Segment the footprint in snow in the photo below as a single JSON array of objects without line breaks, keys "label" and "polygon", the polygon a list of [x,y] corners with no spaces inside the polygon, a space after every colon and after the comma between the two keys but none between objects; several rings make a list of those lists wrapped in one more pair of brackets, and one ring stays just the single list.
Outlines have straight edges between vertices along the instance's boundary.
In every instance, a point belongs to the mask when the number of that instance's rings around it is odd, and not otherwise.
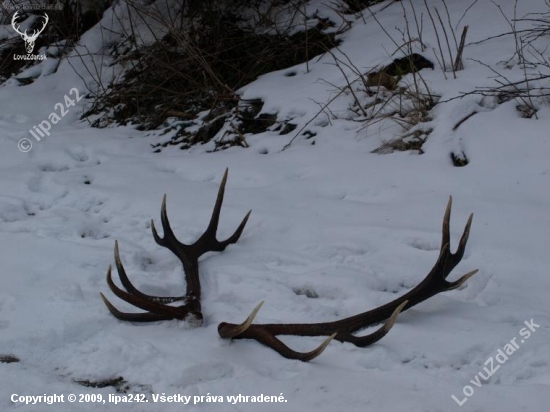
[{"label": "footprint in snow", "polygon": [[77,167],[90,166],[97,166],[101,164],[101,162],[95,154],[93,150],[83,146],[76,146],[78,147],[73,147],[66,149],[66,153],[75,161],[78,162]]},{"label": "footprint in snow", "polygon": [[30,123],[30,118],[24,115],[18,114],[3,114],[1,115],[0,116],[0,120],[1,122],[23,124]]},{"label": "footprint in snow", "polygon": [[438,251],[440,247],[437,241],[432,241],[426,240],[419,238],[416,238],[412,239],[407,242],[409,246],[415,249],[423,251]]}]

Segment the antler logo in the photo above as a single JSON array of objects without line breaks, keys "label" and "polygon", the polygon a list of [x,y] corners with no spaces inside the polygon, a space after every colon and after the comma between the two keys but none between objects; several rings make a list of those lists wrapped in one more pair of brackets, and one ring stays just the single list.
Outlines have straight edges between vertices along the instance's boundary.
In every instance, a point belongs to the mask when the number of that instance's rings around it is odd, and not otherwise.
[{"label": "antler logo", "polygon": [[19,30],[20,25],[16,25],[16,21],[18,16],[18,11],[16,11],[13,16],[11,22],[14,29],[17,33],[21,35],[22,38],[25,42],[25,47],[28,54],[32,53],[34,48],[36,39],[37,39],[39,34],[43,32],[49,20],[48,14],[44,13],[44,22],[42,28],[38,30],[34,30],[32,35],[28,35],[26,29],[24,33]]}]

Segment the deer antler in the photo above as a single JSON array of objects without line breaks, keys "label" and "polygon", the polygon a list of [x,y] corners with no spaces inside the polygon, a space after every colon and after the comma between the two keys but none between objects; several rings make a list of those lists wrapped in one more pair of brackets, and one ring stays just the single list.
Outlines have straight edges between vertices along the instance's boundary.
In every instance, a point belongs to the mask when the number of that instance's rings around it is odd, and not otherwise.
[{"label": "deer antler", "polygon": [[43,24],[43,26],[39,29],[34,31],[33,35],[30,37],[35,41],[39,34],[43,32],[46,26],[49,21],[49,16],[45,13],[44,12],[44,16],[45,18]]},{"label": "deer antler", "polygon": [[11,22],[12,26],[16,32],[17,33],[20,35],[24,37],[27,37],[26,30],[24,33],[19,30],[20,25],[18,26],[16,26],[16,22],[18,15],[19,11],[16,11],[12,17],[12,21]]},{"label": "deer antler", "polygon": [[29,36],[26,29],[24,33],[19,30],[20,25],[16,27],[16,22],[18,15],[18,11],[16,11],[13,16],[11,21],[12,25],[12,26],[16,32],[22,36],[25,40],[34,41],[36,40],[38,36],[45,28],[49,20],[49,16],[45,13],[44,14],[45,19],[42,28],[38,30],[33,30],[33,34]]},{"label": "deer antler", "polygon": [[[221,337],[227,339],[253,339],[273,349],[284,357],[306,361],[310,360],[321,354],[332,338],[342,342],[348,342],[360,347],[371,345],[385,336],[394,324],[399,313],[441,292],[452,290],[459,287],[475,274],[478,270],[471,271],[453,282],[445,280],[460,261],[463,256],[469,235],[473,214],[469,217],[455,254],[450,252],[450,237],[449,228],[452,198],[449,198],[443,221],[442,240],[439,256],[435,265],[422,282],[407,293],[391,302],[369,311],[337,321],[323,323],[301,324],[256,324],[252,323],[263,302],[256,307],[246,321],[239,325],[222,322],[218,325],[218,332]],[[278,335],[319,336],[330,336],[321,346],[309,353],[303,353],[292,350],[276,337]],[[359,337],[352,334],[357,330],[383,322],[387,321],[384,325],[374,332],[368,335]]]},{"label": "deer antler", "polygon": [[[220,185],[216,201],[210,222],[206,230],[194,244],[186,245],[177,240],[171,228],[166,211],[166,195],[164,196],[161,209],[161,221],[165,237],[160,238],[152,219],[151,224],[153,236],[157,244],[167,248],[175,254],[180,260],[184,269],[187,287],[186,295],[177,297],[166,297],[152,296],[141,292],[132,284],[127,276],[121,261],[119,253],[118,242],[115,242],[115,263],[121,283],[126,290],[122,290],[113,282],[110,266],[107,273],[107,283],[112,292],[121,299],[137,307],[147,311],[146,313],[125,313],[118,310],[100,293],[102,299],[112,314],[120,320],[142,322],[176,319],[188,319],[199,325],[202,324],[201,300],[201,290],[199,277],[198,262],[199,257],[208,251],[222,251],[229,245],[237,242],[249,218],[251,211],[248,212],[232,236],[223,241],[217,240],[216,236],[228,173],[226,169]],[[183,305],[174,307],[167,304],[184,300]]]}]

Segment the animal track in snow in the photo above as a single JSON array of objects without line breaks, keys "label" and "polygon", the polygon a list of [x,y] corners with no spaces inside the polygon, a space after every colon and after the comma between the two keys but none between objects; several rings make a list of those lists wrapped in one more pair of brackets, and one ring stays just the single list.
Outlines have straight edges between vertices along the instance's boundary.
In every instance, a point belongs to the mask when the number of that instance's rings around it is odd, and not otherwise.
[{"label": "animal track in snow", "polygon": [[78,167],[91,166],[97,166],[101,164],[101,162],[91,149],[81,146],[73,147],[66,149],[66,151],[70,157],[78,163]]},{"label": "animal track in snow", "polygon": [[439,242],[434,240],[432,241],[428,240],[419,238],[414,238],[407,241],[407,242],[409,246],[418,250],[427,251],[438,251],[440,247],[438,243]]},{"label": "animal track in snow", "polygon": [[98,166],[102,163],[96,155],[95,155],[93,151],[85,147],[73,147],[67,149],[54,159],[38,163],[38,169],[42,172],[54,173],[55,172],[66,172],[75,169]]},{"label": "animal track in snow", "polygon": [[0,196],[0,222],[14,222],[24,220],[32,215],[29,211],[27,207],[26,202],[20,200],[7,197]]},{"label": "animal track in snow", "polygon": [[18,114],[4,114],[0,115],[0,122],[10,124],[10,123],[25,124],[31,123],[30,118],[24,115]]},{"label": "animal track in snow", "polygon": [[43,172],[62,172],[70,170],[70,167],[66,165],[56,164],[52,162],[48,163],[45,163],[38,165],[39,170]]}]

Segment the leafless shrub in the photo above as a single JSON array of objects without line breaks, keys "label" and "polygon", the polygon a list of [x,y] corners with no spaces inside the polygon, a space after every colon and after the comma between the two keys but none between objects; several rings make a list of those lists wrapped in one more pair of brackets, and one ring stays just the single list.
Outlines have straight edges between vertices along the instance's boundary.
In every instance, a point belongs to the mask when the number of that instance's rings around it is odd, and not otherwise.
[{"label": "leafless shrub", "polygon": [[[443,8],[445,12],[446,22],[439,10],[436,6],[431,10],[426,0],[424,0],[424,4],[435,34],[438,46],[438,50],[433,50],[444,73],[451,71],[456,79],[456,72],[463,69],[462,57],[468,28],[468,26],[463,26],[460,42],[457,41],[457,38],[446,2],[442,0]],[[466,10],[464,13],[465,15],[478,0],[475,0]],[[414,10],[413,0],[409,0],[411,6]],[[442,44],[445,39],[444,47]]]},{"label": "leafless shrub", "polygon": [[[518,112],[524,118],[538,118],[537,114],[539,103],[549,102],[550,92],[550,57],[548,53],[547,40],[550,35],[550,0],[544,0],[548,11],[540,13],[531,13],[523,17],[518,17],[517,12],[519,0],[515,0],[512,17],[508,17],[499,4],[495,4],[499,11],[510,27],[510,31],[496,37],[508,35],[514,37],[515,51],[512,57],[503,64],[504,69],[511,70],[517,66],[521,71],[519,77],[516,71],[505,75],[503,70],[498,70],[481,61],[473,60],[487,68],[494,74],[493,78],[497,84],[496,86],[480,87],[471,92],[462,95],[477,94],[486,97],[493,98],[497,105],[515,99]],[[495,36],[478,42],[478,43],[495,38]],[[520,24],[524,28],[519,28]]]},{"label": "leafless shrub", "polygon": [[417,30],[417,35],[412,35],[409,23],[409,16],[402,5],[405,24],[404,30],[400,30],[401,41],[394,39],[377,18],[375,14],[371,12],[373,18],[397,47],[394,54],[400,52],[404,57],[396,59],[389,65],[373,69],[366,72],[357,66],[353,62],[342,50],[336,49],[330,52],[345,81],[344,86],[336,87],[338,95],[347,94],[353,99],[350,106],[351,118],[364,124],[362,129],[366,130],[375,125],[381,126],[387,122],[400,127],[401,131],[396,137],[386,142],[374,152],[379,153],[387,153],[397,150],[414,150],[422,154],[422,146],[432,129],[427,125],[431,118],[431,112],[440,97],[431,91],[421,74],[420,69],[428,67],[433,68],[433,64],[415,52],[415,45],[419,44],[421,51],[425,49],[421,39],[422,33],[422,19],[414,12],[414,25]]},{"label": "leafless shrub", "polygon": [[[104,87],[96,87],[97,92],[93,106],[86,113],[95,126],[105,126],[112,122],[139,124],[143,130],[163,128],[169,140],[155,147],[159,150],[164,146],[177,145],[183,148],[214,140],[218,149],[233,145],[247,146],[245,125],[250,124],[243,116],[238,104],[240,99],[236,91],[262,74],[305,62],[336,44],[334,30],[324,31],[332,26],[331,21],[307,14],[302,1],[256,0],[249,2],[235,0],[226,2],[180,2],[181,8],[168,7],[161,10],[157,2],[149,6],[141,2],[130,2],[124,15],[117,15],[126,31],[122,33],[124,48],[119,44],[112,54],[117,63],[126,64],[122,76]],[[230,3],[235,7],[229,8],[220,3]],[[149,38],[149,42],[140,41],[144,35]]]}]

